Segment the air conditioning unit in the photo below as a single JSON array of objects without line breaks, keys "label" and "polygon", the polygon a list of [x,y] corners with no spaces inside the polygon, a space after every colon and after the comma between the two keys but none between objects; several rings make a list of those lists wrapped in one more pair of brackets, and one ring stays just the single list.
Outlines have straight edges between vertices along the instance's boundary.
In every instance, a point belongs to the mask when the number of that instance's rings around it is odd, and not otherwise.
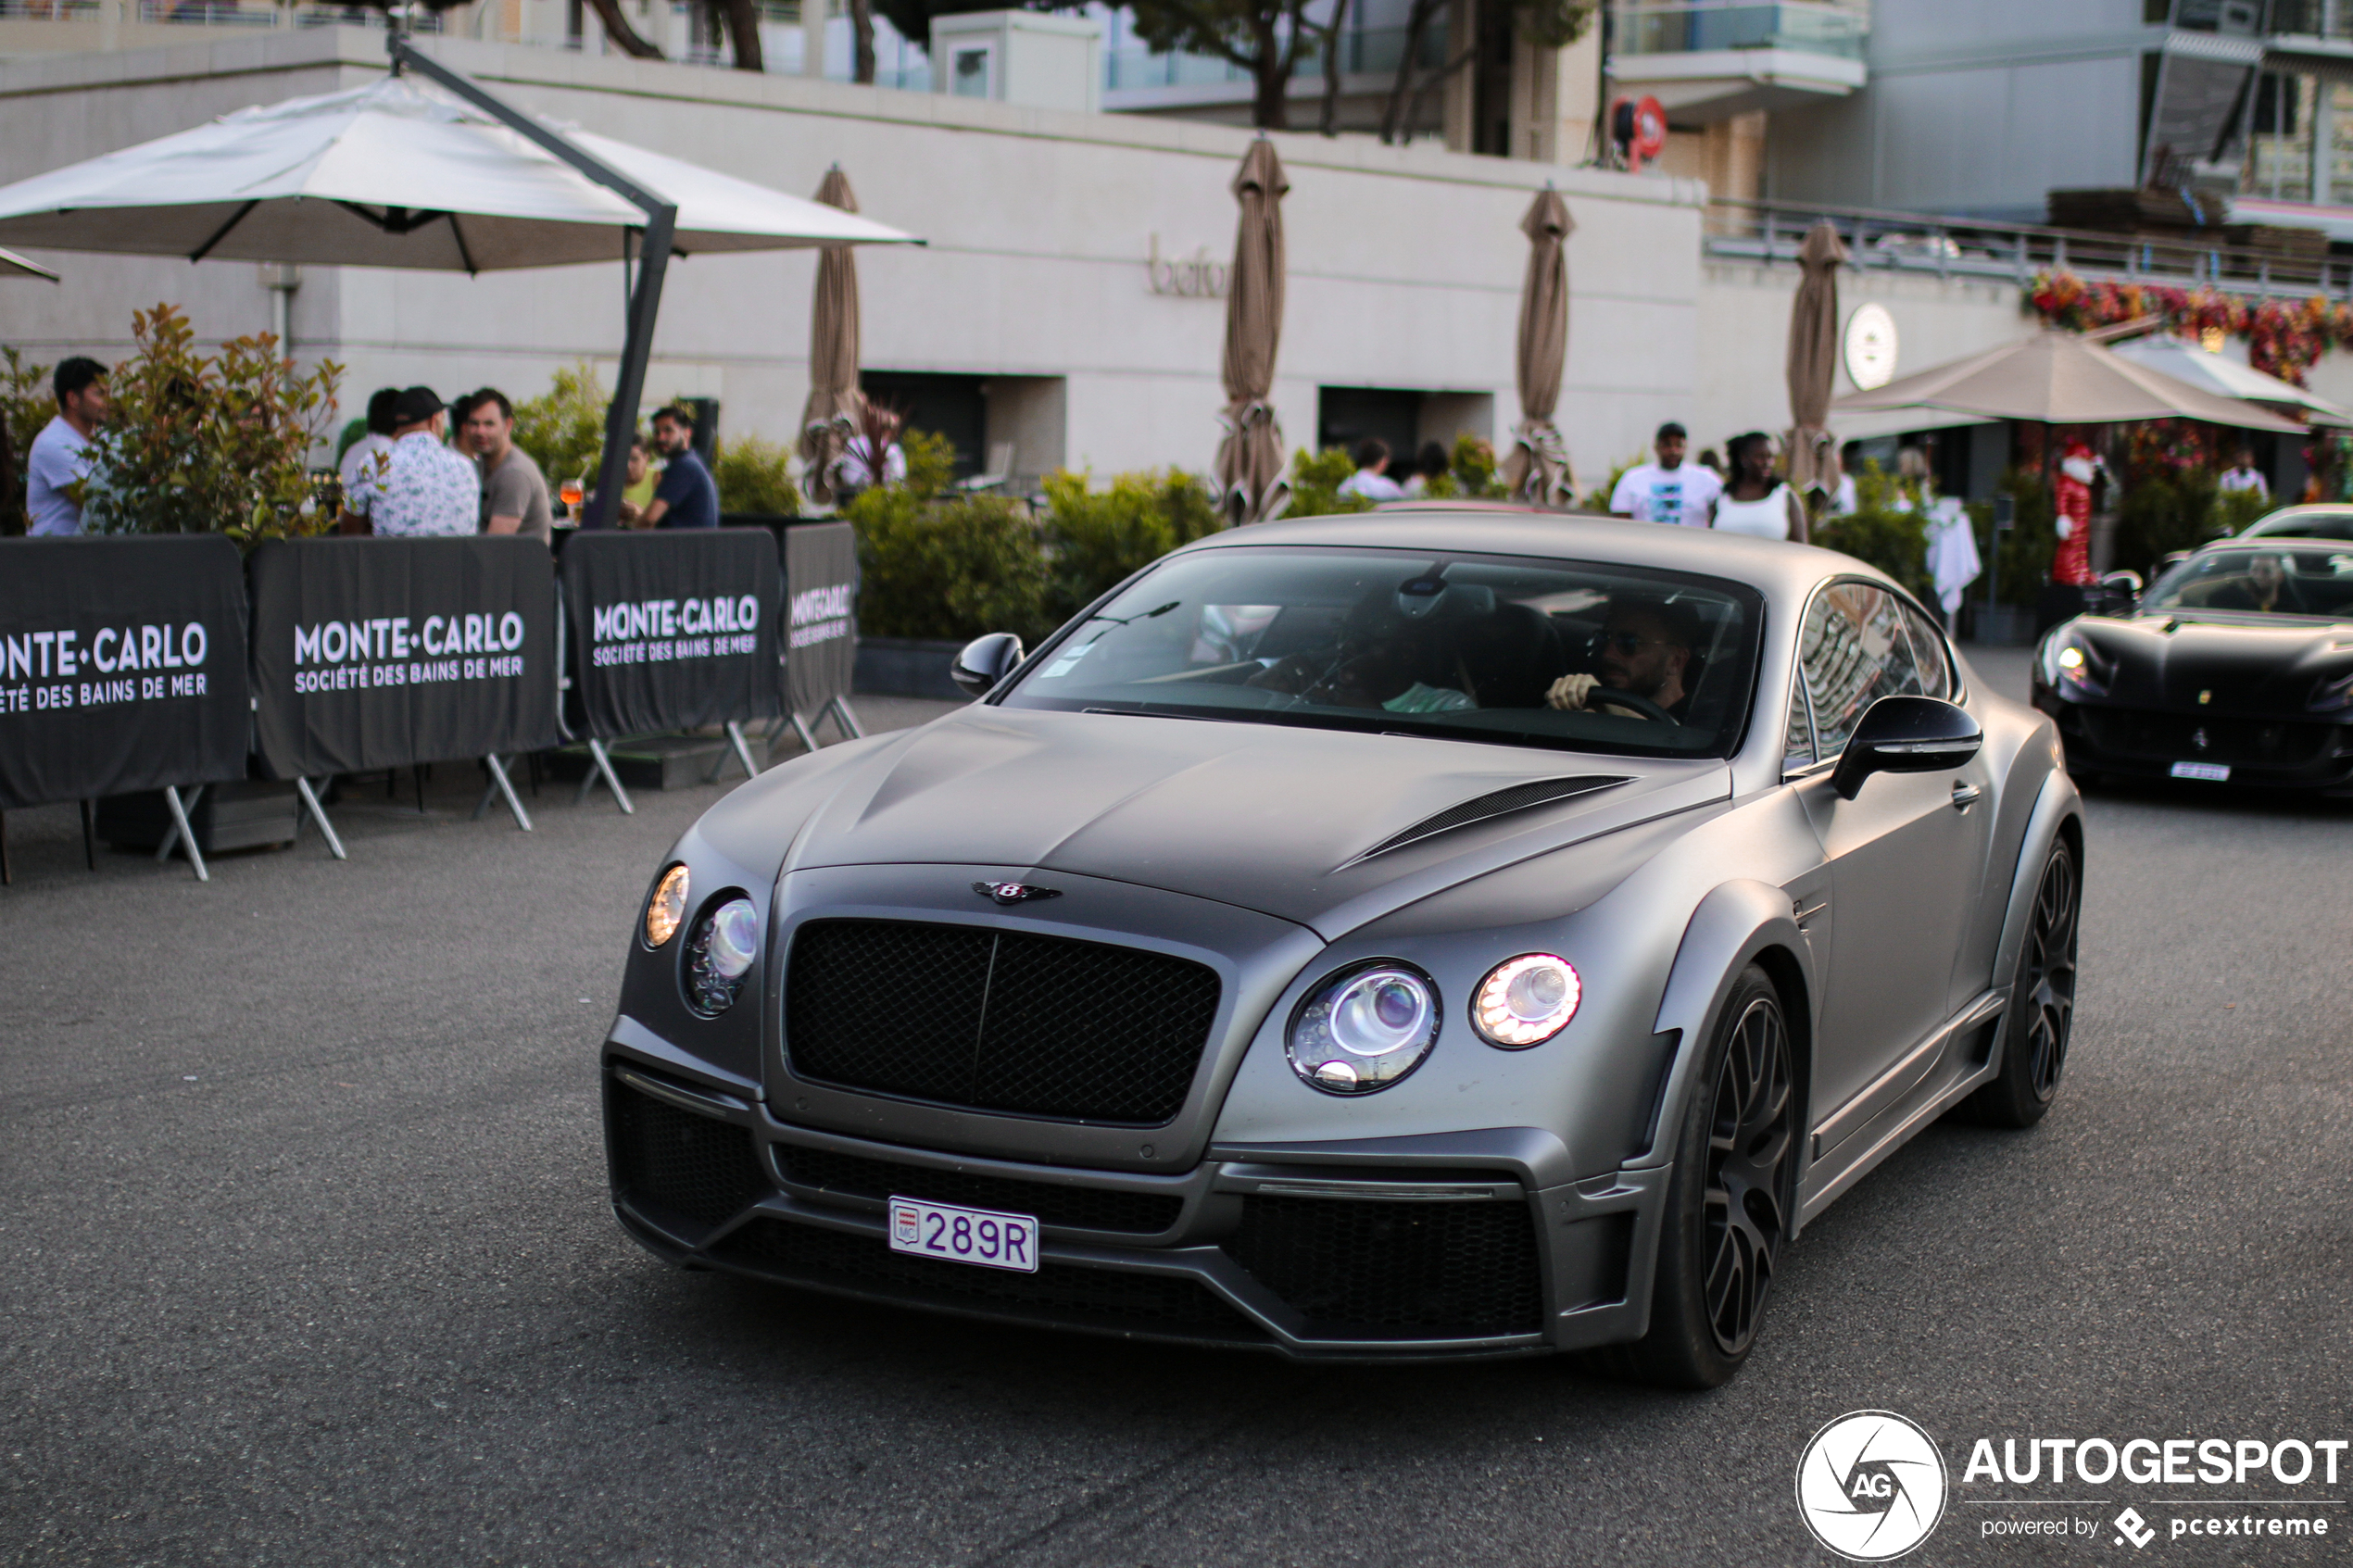
[{"label": "air conditioning unit", "polygon": [[1097,19],[1010,10],[936,15],[931,19],[928,51],[934,89],[943,94],[1045,108],[1100,113],[1102,84],[1102,23]]}]

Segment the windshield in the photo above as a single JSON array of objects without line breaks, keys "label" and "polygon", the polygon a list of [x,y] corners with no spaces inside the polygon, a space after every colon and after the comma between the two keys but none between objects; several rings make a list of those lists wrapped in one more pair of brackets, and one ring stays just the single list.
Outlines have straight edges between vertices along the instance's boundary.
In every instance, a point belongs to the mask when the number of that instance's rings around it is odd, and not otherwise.
[{"label": "windshield", "polygon": [[1735,584],[1612,565],[1369,550],[1225,547],[1168,560],[1030,661],[1003,702],[1010,707],[1146,714],[1416,734],[1467,740],[1654,756],[1723,756],[1737,745],[1746,717],[1762,613],[1759,596]]},{"label": "windshield", "polygon": [[2259,537],[2263,536],[2353,541],[2353,510],[2340,511],[2294,512],[2267,518],[2248,527],[2240,537]]},{"label": "windshield", "polygon": [[2271,547],[2209,548],[2176,565],[2155,583],[2142,600],[2141,610],[2222,610],[2263,614],[2341,617],[2353,610],[2353,549]]}]

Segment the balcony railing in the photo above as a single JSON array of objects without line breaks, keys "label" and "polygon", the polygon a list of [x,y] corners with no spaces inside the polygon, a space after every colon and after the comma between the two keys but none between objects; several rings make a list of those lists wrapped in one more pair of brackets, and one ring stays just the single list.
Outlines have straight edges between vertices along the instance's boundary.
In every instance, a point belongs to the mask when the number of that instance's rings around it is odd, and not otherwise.
[{"label": "balcony railing", "polygon": [[2304,298],[2318,293],[2334,299],[2353,299],[2353,262],[2228,246],[2221,241],[2170,240],[1868,209],[1713,198],[1702,252],[1710,259],[1794,265],[1806,234],[1817,220],[1827,218],[1838,228],[1857,270],[2026,284],[2044,270],[2069,270],[2088,278],[2190,287],[2207,283],[2228,292]]},{"label": "balcony railing", "polygon": [[1812,0],[1670,0],[1661,3],[1635,0],[1613,6],[1612,53],[1623,56],[1743,50],[1780,49],[1854,59],[1861,59],[1869,25],[1868,13],[1854,6]]},{"label": "balcony railing", "polygon": [[[1248,82],[1252,78],[1239,67],[1218,57],[1185,53],[1158,54],[1139,44],[1105,51],[1105,88],[1111,90],[1176,87],[1208,87]],[[1400,26],[1344,32],[1340,41],[1340,69],[1343,77],[1361,74],[1393,75],[1405,48],[1408,30]],[[1425,27],[1416,60],[1422,68],[1433,69],[1444,65],[1444,27],[1436,25]],[[1324,56],[1320,46],[1302,56],[1298,64],[1294,80],[1322,80]]]}]

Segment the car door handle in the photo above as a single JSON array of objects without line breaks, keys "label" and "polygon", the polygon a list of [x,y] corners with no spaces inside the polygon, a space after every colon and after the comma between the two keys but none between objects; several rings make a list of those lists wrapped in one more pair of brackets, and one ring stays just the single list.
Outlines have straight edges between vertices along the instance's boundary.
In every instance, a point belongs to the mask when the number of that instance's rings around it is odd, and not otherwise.
[{"label": "car door handle", "polygon": [[1957,782],[1953,785],[1950,799],[1954,808],[1965,811],[1968,807],[1979,799],[1984,791],[1977,784]]}]

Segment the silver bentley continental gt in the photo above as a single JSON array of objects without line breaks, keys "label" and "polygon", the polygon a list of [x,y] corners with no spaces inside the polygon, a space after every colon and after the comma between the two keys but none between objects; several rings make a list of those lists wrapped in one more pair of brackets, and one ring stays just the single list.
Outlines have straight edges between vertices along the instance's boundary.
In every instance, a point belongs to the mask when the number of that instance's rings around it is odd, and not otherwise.
[{"label": "silver bentley continental gt", "polygon": [[1869,567],[1821,549],[1652,525],[1492,510],[1282,521],[1202,539],[1143,571],[1028,654],[1008,634],[975,641],[956,667],[980,701],[919,729],[843,745],[774,768],[711,808],[661,863],[637,920],[602,1070],[613,1204],[623,1227],[662,1259],[866,1300],[1080,1330],[1351,1361],[1588,1351],[1618,1374],[1674,1386],[1720,1385],[1750,1354],[1785,1247],[1918,1129],[1951,1110],[2007,1128],[2037,1122],[2059,1086],[2070,1040],[2083,845],[2081,809],[2051,721],[1978,683],[1919,605]]}]

